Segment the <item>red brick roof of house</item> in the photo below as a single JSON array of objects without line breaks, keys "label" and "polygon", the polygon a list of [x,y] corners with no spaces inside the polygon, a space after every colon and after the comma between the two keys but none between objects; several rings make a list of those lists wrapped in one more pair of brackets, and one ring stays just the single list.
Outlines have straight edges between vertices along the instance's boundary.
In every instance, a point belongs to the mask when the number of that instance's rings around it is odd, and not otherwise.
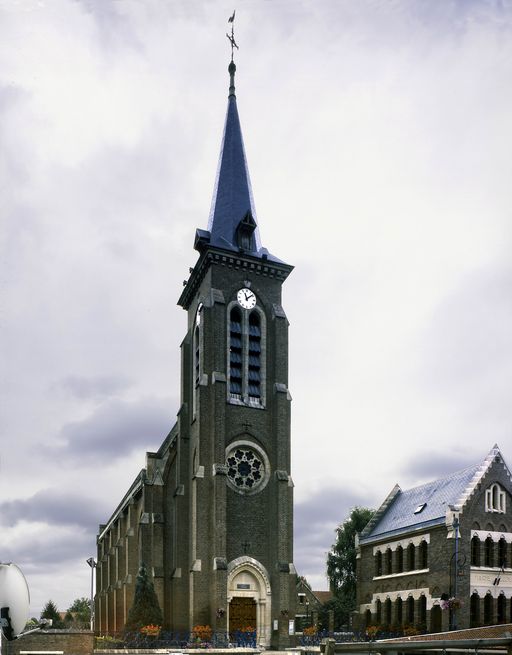
[{"label": "red brick roof of house", "polygon": [[331,591],[311,591],[314,595],[323,606],[326,602],[327,602],[332,599],[333,595]]}]

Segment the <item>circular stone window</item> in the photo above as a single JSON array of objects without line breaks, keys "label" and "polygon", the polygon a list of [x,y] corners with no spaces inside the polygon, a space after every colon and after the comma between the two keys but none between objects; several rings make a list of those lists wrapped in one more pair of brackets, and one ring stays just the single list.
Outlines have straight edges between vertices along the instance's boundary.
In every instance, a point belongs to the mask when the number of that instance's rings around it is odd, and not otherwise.
[{"label": "circular stone window", "polygon": [[261,490],[266,484],[270,475],[268,459],[262,449],[257,446],[243,442],[236,442],[229,447],[226,458],[227,474],[228,484],[238,492],[244,494],[250,494]]}]

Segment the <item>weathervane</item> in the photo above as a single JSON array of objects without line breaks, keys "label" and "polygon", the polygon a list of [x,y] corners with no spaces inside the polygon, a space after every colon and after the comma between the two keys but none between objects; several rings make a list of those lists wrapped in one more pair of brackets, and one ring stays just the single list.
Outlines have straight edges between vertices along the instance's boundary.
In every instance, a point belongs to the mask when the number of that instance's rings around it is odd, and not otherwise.
[{"label": "weathervane", "polygon": [[231,34],[227,33],[226,34],[227,37],[230,42],[231,46],[231,59],[232,63],[233,61],[234,48],[239,49],[239,47],[236,42],[234,36],[234,26],[235,14],[236,10],[234,10],[232,16],[229,17],[228,22],[229,23],[231,23]]}]

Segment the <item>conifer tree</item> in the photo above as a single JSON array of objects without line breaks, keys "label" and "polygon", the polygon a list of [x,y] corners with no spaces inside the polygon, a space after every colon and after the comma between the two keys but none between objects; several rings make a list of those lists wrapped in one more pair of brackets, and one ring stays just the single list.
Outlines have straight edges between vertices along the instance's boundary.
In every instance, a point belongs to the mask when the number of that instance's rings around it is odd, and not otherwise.
[{"label": "conifer tree", "polygon": [[63,622],[61,619],[60,614],[56,605],[51,599],[45,605],[40,615],[41,619],[52,619],[52,627],[57,629],[65,627]]},{"label": "conifer tree", "polygon": [[142,627],[148,625],[156,625],[161,626],[163,621],[162,614],[153,584],[149,577],[144,563],[141,563],[137,577],[133,603],[128,615],[125,627],[125,631],[138,631]]}]

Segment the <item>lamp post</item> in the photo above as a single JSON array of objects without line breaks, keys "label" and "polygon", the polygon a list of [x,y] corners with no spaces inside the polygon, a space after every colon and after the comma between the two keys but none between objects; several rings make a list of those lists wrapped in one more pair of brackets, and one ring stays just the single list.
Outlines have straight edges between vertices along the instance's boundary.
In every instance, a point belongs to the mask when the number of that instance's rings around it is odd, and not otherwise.
[{"label": "lamp post", "polygon": [[[458,577],[458,550],[459,528],[459,520],[456,515],[453,520],[453,525],[455,540],[455,544],[454,546],[455,550],[454,555],[454,586],[453,590],[454,592],[453,596],[455,600],[459,597],[457,595],[458,591],[457,587]],[[454,605],[452,612],[453,616],[452,625],[452,629],[455,630],[457,629],[457,610]]]},{"label": "lamp post", "polygon": [[91,582],[90,605],[90,628],[92,632],[94,629],[94,593],[93,589],[94,585],[94,569],[96,568],[97,564],[96,560],[92,556],[86,560],[91,569]]}]

